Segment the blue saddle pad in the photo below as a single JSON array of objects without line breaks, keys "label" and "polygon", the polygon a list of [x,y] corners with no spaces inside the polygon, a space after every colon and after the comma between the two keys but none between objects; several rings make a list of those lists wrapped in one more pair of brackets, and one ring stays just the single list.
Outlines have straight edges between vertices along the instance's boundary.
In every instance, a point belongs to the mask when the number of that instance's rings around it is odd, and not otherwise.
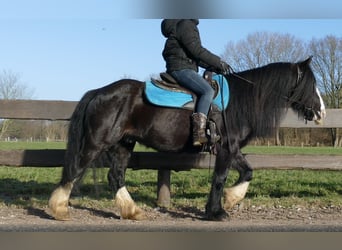
[{"label": "blue saddle pad", "polygon": [[[166,107],[183,108],[187,104],[193,102],[193,96],[187,93],[178,92],[161,88],[152,83],[152,81],[145,81],[145,94],[149,102],[156,105]],[[217,74],[213,76],[213,80],[217,81],[219,85],[219,90],[217,95],[213,101],[213,104],[217,106],[219,110],[225,109],[228,105],[229,99],[229,86],[227,81],[225,77],[221,75]],[[222,103],[222,96],[223,98],[223,106]]]}]

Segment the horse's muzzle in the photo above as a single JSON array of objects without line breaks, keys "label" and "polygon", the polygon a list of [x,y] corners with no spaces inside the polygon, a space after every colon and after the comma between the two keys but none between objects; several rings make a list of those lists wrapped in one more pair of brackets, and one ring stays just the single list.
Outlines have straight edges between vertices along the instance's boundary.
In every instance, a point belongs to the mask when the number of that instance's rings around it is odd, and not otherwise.
[{"label": "horse's muzzle", "polygon": [[326,115],[326,111],[327,110],[323,109],[320,111],[314,111],[314,115],[313,120],[315,123],[315,124],[320,125],[322,124],[324,119],[325,119]]}]

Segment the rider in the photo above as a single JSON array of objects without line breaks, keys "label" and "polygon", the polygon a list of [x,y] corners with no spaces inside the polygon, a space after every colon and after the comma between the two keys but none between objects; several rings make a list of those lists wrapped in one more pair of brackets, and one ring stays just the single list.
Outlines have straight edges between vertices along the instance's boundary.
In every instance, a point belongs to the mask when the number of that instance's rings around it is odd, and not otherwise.
[{"label": "rider", "polygon": [[214,96],[214,89],[207,83],[205,79],[198,74],[198,66],[202,67],[218,73],[229,73],[232,71],[230,66],[215,55],[203,47],[202,48],[199,32],[197,26],[199,23],[199,19],[164,19],[161,24],[161,30],[163,35],[167,38],[162,55],[166,63],[166,68],[167,72],[176,79],[178,83],[184,87],[189,89],[197,95],[198,100],[195,108],[195,112],[192,114],[193,130],[193,146],[199,146],[208,141],[205,130],[208,112]]}]

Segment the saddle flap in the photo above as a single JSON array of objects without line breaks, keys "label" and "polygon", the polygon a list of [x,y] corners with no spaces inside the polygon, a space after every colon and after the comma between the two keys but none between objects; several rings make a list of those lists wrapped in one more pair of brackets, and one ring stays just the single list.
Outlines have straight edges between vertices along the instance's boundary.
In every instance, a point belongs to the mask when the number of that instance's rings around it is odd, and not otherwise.
[{"label": "saddle flap", "polygon": [[172,83],[167,82],[163,80],[159,80],[157,79],[151,78],[151,82],[158,87],[164,89],[175,92],[179,92],[186,93],[192,95],[194,95],[191,91],[181,86],[177,83],[174,84]]}]

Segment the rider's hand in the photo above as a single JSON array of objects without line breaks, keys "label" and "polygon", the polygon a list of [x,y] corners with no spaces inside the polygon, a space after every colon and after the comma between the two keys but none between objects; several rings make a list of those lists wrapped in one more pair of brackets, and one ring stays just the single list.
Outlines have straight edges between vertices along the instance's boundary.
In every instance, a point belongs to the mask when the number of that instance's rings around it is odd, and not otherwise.
[{"label": "rider's hand", "polygon": [[226,74],[230,74],[234,73],[234,72],[231,66],[225,62],[223,61],[221,61],[221,72],[226,75]]}]

